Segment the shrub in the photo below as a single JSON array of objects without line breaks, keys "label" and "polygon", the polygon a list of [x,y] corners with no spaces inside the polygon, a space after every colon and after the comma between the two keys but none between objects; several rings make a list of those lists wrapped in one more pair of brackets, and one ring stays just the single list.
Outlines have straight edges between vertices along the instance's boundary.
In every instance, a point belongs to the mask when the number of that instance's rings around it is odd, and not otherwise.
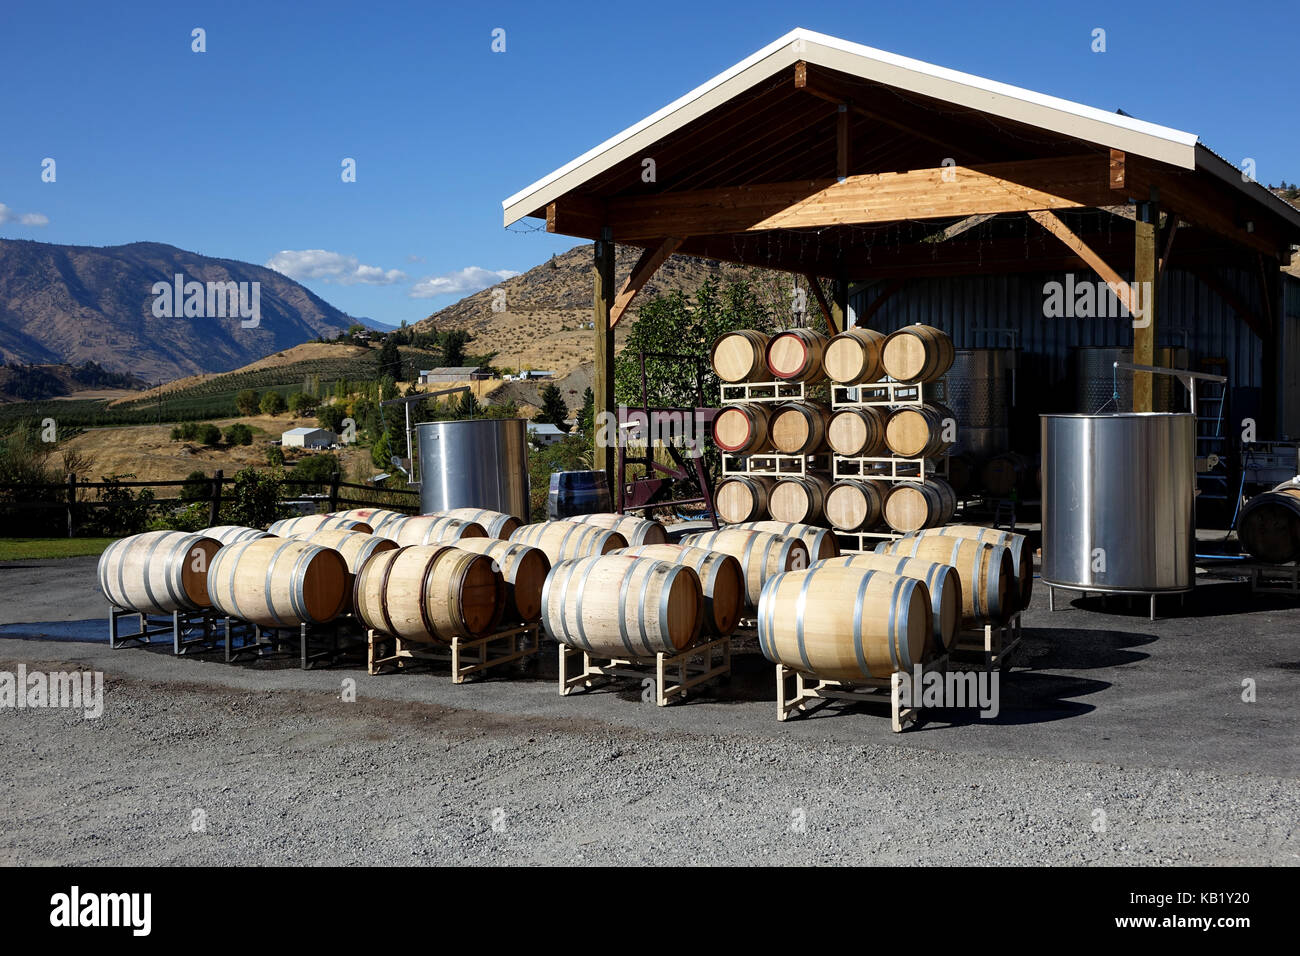
[{"label": "shrub", "polygon": [[223,514],[230,523],[251,527],[265,527],[272,522],[288,515],[290,509],[279,501],[282,492],[279,472],[262,472],[250,465],[237,473]]},{"label": "shrub", "polygon": [[285,465],[285,456],[280,446],[270,445],[267,451],[267,464],[274,467]]},{"label": "shrub", "polygon": [[180,491],[180,497],[187,501],[197,501],[210,498],[212,491],[212,483],[208,476],[201,470],[194,470],[188,474]]},{"label": "shrub", "polygon": [[294,493],[318,493],[324,490],[324,485],[330,481],[333,475],[341,470],[336,456],[332,454],[313,454],[300,459],[293,467],[291,475],[294,479],[318,482],[319,484],[304,487],[296,485]]},{"label": "shrub", "polygon": [[245,389],[238,392],[235,400],[237,409],[241,415],[250,416],[257,414],[260,407],[260,399],[258,393],[252,389]]},{"label": "shrub", "polygon": [[287,406],[290,412],[296,415],[308,413],[315,409],[317,402],[316,398],[304,392],[297,392],[290,395],[287,401]]},{"label": "shrub", "polygon": [[205,445],[210,446],[215,446],[220,443],[222,437],[221,430],[215,425],[211,423],[203,423],[197,427],[197,439]]},{"label": "shrub", "polygon": [[336,434],[340,434],[343,428],[343,421],[347,417],[342,405],[322,405],[316,409],[316,416],[320,427],[328,429]]},{"label": "shrub", "polygon": [[242,423],[236,423],[226,428],[224,434],[224,438],[227,443],[232,446],[246,446],[252,444],[253,434],[252,429],[248,426]]},{"label": "shrub", "polygon": [[272,415],[277,415],[286,409],[286,403],[284,397],[278,392],[270,391],[263,395],[259,403],[259,409],[263,414]]}]

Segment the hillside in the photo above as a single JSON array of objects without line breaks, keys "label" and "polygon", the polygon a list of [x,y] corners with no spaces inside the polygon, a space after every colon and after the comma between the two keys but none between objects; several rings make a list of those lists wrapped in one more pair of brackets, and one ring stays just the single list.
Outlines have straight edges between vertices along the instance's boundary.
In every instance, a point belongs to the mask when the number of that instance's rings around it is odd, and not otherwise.
[{"label": "hillside", "polygon": [[[299,284],[272,270],[239,261],[209,257],[160,243],[143,242],[111,247],[66,246],[23,240],[0,240],[0,363],[79,364],[93,360],[110,372],[129,373],[149,381],[163,381],[192,374],[235,369],[269,354],[348,327],[351,319]],[[190,282],[260,282],[260,324],[243,329],[239,318],[157,318],[153,314],[155,282],[172,282],[177,273]]]}]

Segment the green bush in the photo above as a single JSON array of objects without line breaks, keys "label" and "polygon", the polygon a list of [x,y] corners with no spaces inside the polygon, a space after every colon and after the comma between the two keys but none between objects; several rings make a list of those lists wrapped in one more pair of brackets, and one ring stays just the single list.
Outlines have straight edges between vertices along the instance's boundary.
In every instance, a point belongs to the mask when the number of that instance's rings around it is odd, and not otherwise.
[{"label": "green bush", "polygon": [[278,392],[268,392],[262,396],[259,405],[259,409],[263,414],[272,415],[277,415],[286,409],[286,402],[283,396]]},{"label": "green bush", "polygon": [[224,434],[224,438],[227,443],[232,446],[246,446],[251,444],[253,439],[253,432],[250,427],[242,423],[236,423],[226,428]]},{"label": "green bush", "polygon": [[135,478],[131,473],[111,476],[102,476],[101,481],[109,486],[98,490],[97,501],[86,505],[84,517],[77,522],[78,535],[90,537],[122,537],[143,532],[150,525],[155,507],[153,491],[145,487],[137,493],[122,485],[122,481]]},{"label": "green bush", "polygon": [[176,508],[156,516],[149,522],[147,530],[165,530],[191,532],[201,531],[209,527],[210,505],[205,502],[198,502],[181,508]]},{"label": "green bush", "polygon": [[291,472],[291,477],[299,480],[319,482],[319,484],[310,486],[294,486],[293,491],[298,494],[323,492],[325,486],[340,469],[338,458],[332,454],[323,453],[310,455],[299,460],[294,466]]},{"label": "green bush", "polygon": [[344,420],[347,416],[342,405],[322,405],[317,408],[316,415],[320,427],[325,428],[337,434],[342,432]]},{"label": "green bush", "polygon": [[317,398],[304,392],[297,392],[290,395],[287,401],[287,406],[290,412],[296,415],[309,413],[317,407]]},{"label": "green bush", "polygon": [[178,496],[187,501],[197,501],[211,498],[212,492],[212,485],[211,480],[202,470],[194,470],[188,474]]},{"label": "green bush", "polygon": [[285,465],[285,457],[281,447],[274,445],[270,445],[267,451],[267,463],[272,467]]},{"label": "green bush", "polygon": [[229,523],[250,527],[265,527],[274,521],[289,515],[290,509],[279,501],[281,494],[281,475],[277,472],[265,472],[249,466],[238,472],[222,513],[223,519]]},{"label": "green bush", "polygon": [[211,423],[205,423],[197,426],[197,439],[206,446],[215,446],[221,442],[222,437],[221,430],[215,425]]},{"label": "green bush", "polygon": [[250,416],[257,414],[260,407],[260,398],[256,390],[250,389],[243,389],[237,393],[235,400],[236,407],[241,415]]}]

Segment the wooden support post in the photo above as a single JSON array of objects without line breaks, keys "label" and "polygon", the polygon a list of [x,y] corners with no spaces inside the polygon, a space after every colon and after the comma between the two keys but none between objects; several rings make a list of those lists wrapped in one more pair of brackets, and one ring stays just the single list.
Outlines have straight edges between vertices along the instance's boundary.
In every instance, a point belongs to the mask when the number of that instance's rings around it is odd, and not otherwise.
[{"label": "wooden support post", "polygon": [[[1157,244],[1159,221],[1159,207],[1154,201],[1140,202],[1136,210],[1134,275],[1136,307],[1133,311],[1133,362],[1140,365],[1154,365],[1156,356],[1155,344],[1157,332],[1158,302],[1157,288],[1158,278],[1158,255]],[[1153,382],[1151,373],[1135,372],[1133,386],[1133,412],[1154,412]]]},{"label": "wooden support post", "polygon": [[831,313],[830,331],[832,335],[845,331],[848,327],[848,301],[849,279],[841,263],[837,268],[832,282]]},{"label": "wooden support post", "polygon": [[840,103],[838,107],[837,122],[837,181],[843,183],[849,175],[850,159],[850,121],[849,107],[847,103]]},{"label": "wooden support post", "polygon": [[212,484],[212,491],[210,499],[209,522],[210,527],[217,526],[219,522],[219,514],[222,496],[223,470],[218,468],[214,473]]},{"label": "wooden support post", "polygon": [[805,273],[804,277],[808,284],[818,308],[827,324],[828,328],[834,329],[834,318],[831,304],[826,297],[819,278],[811,273]]},{"label": "wooden support post", "polygon": [[329,511],[332,513],[338,509],[340,478],[340,473],[336,470],[331,477],[329,496]]},{"label": "wooden support post", "polygon": [[[610,491],[616,506],[621,497],[621,483],[614,474],[614,443],[619,440],[614,392],[614,332],[610,323],[615,300],[615,246],[610,228],[602,228],[602,238],[596,241],[594,248],[593,279],[593,317],[595,341],[594,391],[594,410],[597,417],[604,411],[608,423],[604,431],[608,439],[604,444],[597,440],[593,455],[595,469],[606,473]],[[602,431],[598,418],[596,432],[598,440]]]}]

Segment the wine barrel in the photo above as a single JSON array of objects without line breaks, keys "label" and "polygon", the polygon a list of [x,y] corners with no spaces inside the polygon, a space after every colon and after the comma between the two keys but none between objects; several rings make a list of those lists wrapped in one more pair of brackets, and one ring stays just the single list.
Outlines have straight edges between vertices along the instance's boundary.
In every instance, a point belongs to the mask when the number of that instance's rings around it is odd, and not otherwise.
[{"label": "wine barrel", "polygon": [[883,333],[869,328],[855,327],[833,336],[827,345],[823,360],[824,369],[828,377],[836,383],[848,386],[874,382],[880,379],[884,371],[881,361],[881,350],[886,337]]},{"label": "wine barrel", "polygon": [[97,570],[100,589],[113,606],[126,610],[158,615],[206,609],[212,603],[208,589],[208,573],[215,557],[223,547],[220,541],[203,533],[195,534],[176,531],[153,531],[122,538],[112,543],[101,555]]},{"label": "wine barrel", "polygon": [[937,380],[947,373],[953,363],[955,355],[952,341],[946,333],[931,326],[917,324],[902,328],[890,334],[881,347],[881,360],[885,373],[900,383],[929,383]]},{"label": "wine barrel", "polygon": [[[896,456],[911,459],[931,458],[940,455],[955,443],[956,424],[951,411],[942,406],[930,404],[899,406],[889,416],[885,431],[886,444]],[[947,440],[950,434],[953,440]]]},{"label": "wine barrel", "polygon": [[1008,497],[1015,491],[1026,486],[1031,472],[1031,463],[1026,457],[1012,452],[1008,452],[992,457],[984,464],[981,475],[984,490],[994,497]]},{"label": "wine barrel", "polygon": [[513,515],[492,510],[473,508],[461,508],[438,512],[436,516],[455,518],[480,525],[488,537],[506,540],[524,523]]},{"label": "wine barrel", "polygon": [[1032,592],[1034,572],[1033,567],[1033,557],[1028,536],[1008,531],[973,525],[946,525],[914,532],[918,536],[936,536],[965,538],[1007,547],[1011,552],[1013,572],[1018,582],[1018,608],[1028,608]]},{"label": "wine barrel", "polygon": [[333,549],[339,552],[346,562],[349,573],[356,574],[372,556],[378,553],[394,550],[398,547],[398,543],[385,537],[353,531],[326,530],[292,535],[294,539]]},{"label": "wine barrel", "polygon": [[962,619],[962,599],[960,574],[952,566],[914,558],[872,553],[857,553],[815,563],[813,567],[849,567],[865,570],[873,570],[919,580],[925,583],[931,599],[932,624],[931,641],[927,657],[943,654],[951,648]]},{"label": "wine barrel", "polygon": [[841,553],[834,534],[830,529],[807,524],[767,520],[756,520],[737,525],[737,527],[769,532],[802,540],[808,549],[811,562],[837,556]]},{"label": "wine barrel", "polygon": [[330,516],[364,522],[371,526],[371,533],[382,534],[383,526],[397,520],[401,520],[408,516],[403,513],[388,509],[376,508],[361,508],[332,512]]},{"label": "wine barrel", "polygon": [[767,344],[765,358],[768,370],[775,378],[797,382],[815,382],[823,377],[822,359],[828,342],[827,337],[819,332],[806,328],[797,328],[784,331],[772,337]]},{"label": "wine barrel", "polygon": [[691,567],[655,558],[608,554],[559,563],[548,575],[543,591],[543,626],[556,641],[604,657],[646,657],[662,653],[672,655],[691,645],[702,631],[704,604],[699,577]]},{"label": "wine barrel", "polygon": [[450,644],[455,638],[474,639],[490,633],[498,624],[505,602],[504,582],[492,558],[448,545],[407,546],[379,554],[366,563],[355,579],[353,595],[355,613],[365,626],[387,635],[419,643]]},{"label": "wine barrel", "polygon": [[772,412],[769,430],[771,443],[778,452],[785,454],[815,454],[825,448],[827,427],[830,419],[830,409],[822,403],[801,401],[781,404]]},{"label": "wine barrel", "polygon": [[630,515],[622,515],[615,513],[575,515],[567,520],[618,532],[624,537],[630,546],[667,543],[668,535],[662,523]]},{"label": "wine barrel", "polygon": [[544,552],[531,546],[490,537],[480,538],[462,538],[455,543],[456,548],[485,555],[494,560],[494,567],[503,577],[505,584],[505,604],[502,619],[509,622],[531,623],[540,619],[542,588],[552,565]]},{"label": "wine barrel", "polygon": [[547,556],[553,567],[563,561],[608,553],[628,546],[627,540],[618,532],[565,520],[559,520],[526,525],[518,529],[511,537],[511,541],[524,544],[541,549]]},{"label": "wine barrel", "polygon": [[271,524],[268,529],[269,534],[281,537],[288,537],[293,534],[321,530],[351,530],[372,534],[373,528],[369,523],[349,518],[336,517],[329,515],[306,515],[298,517],[279,520]]},{"label": "wine barrel", "polygon": [[827,475],[811,472],[805,475],[792,475],[778,479],[769,497],[768,510],[773,520],[788,523],[807,523],[821,519],[824,509],[825,498],[833,482]]},{"label": "wine barrel", "polygon": [[942,479],[934,476],[927,476],[925,482],[904,481],[895,484],[886,495],[883,512],[885,521],[895,531],[907,533],[944,524],[951,519],[956,507],[956,497],[949,484]]},{"label": "wine barrel", "polygon": [[834,484],[827,493],[824,509],[825,519],[834,527],[845,532],[868,531],[878,526],[883,517],[884,502],[889,490],[885,483],[868,479],[842,479]]},{"label": "wine barrel", "polygon": [[885,678],[895,671],[908,671],[924,661],[932,630],[930,596],[923,581],[875,570],[821,565],[815,568],[776,575],[763,587],[757,615],[757,634],[764,657],[817,678],[847,682]]},{"label": "wine barrel", "polygon": [[807,568],[810,564],[809,548],[802,540],[757,530],[725,528],[718,531],[707,532],[685,536],[681,543],[688,546],[731,554],[739,561],[745,576],[747,605],[752,607],[756,606],[763,586],[770,577],[786,571]]},{"label": "wine barrel", "polygon": [[833,451],[840,455],[848,457],[882,457],[886,454],[885,433],[889,410],[876,406],[843,407],[834,412],[827,427],[827,442]]},{"label": "wine barrel", "polygon": [[764,360],[769,337],[763,333],[752,330],[739,330],[726,333],[715,340],[711,350],[712,368],[722,381],[728,383],[737,383],[763,380],[768,378],[768,371]]},{"label": "wine barrel", "polygon": [[1252,497],[1242,508],[1238,522],[1238,536],[1242,549],[1256,559],[1264,562],[1281,564],[1300,560],[1300,490],[1288,482],[1272,490]]},{"label": "wine barrel", "polygon": [[689,566],[696,572],[701,584],[704,606],[703,633],[725,637],[734,631],[746,605],[745,584],[743,571],[738,560],[729,554],[676,544],[653,544],[625,549],[618,553],[636,557],[648,557]]},{"label": "wine barrel", "polygon": [[715,507],[720,518],[728,524],[733,524],[760,519],[767,514],[770,493],[776,478],[754,475],[727,476],[718,484],[714,496]]},{"label": "wine barrel", "polygon": [[980,626],[988,622],[1002,623],[1018,609],[1018,592],[1010,549],[1002,545],[990,544],[972,539],[937,536],[917,536],[885,542],[877,546],[876,553],[919,558],[930,562],[950,565],[957,569],[962,589],[962,619],[965,626]]},{"label": "wine barrel", "polygon": [[455,517],[436,515],[407,516],[402,522],[393,522],[388,528],[388,535],[404,547],[437,544],[452,544],[463,538],[476,538],[487,537],[487,532],[481,524]]},{"label": "wine barrel", "polygon": [[949,455],[948,462],[948,481],[955,494],[960,496],[970,489],[974,478],[975,466],[971,456],[964,454]]},{"label": "wine barrel", "polygon": [[718,413],[712,424],[712,434],[717,448],[730,453],[755,453],[770,450],[770,406],[759,403],[742,403],[726,406]]},{"label": "wine barrel", "polygon": [[224,545],[271,536],[268,532],[255,528],[240,526],[215,526],[203,530],[201,534],[207,537],[215,539]]},{"label": "wine barrel", "polygon": [[550,477],[547,504],[548,519],[557,520],[579,514],[597,512],[608,512],[613,506],[606,472],[597,470],[553,472]]},{"label": "wine barrel", "polygon": [[328,622],[347,610],[349,600],[348,585],[351,579],[346,561],[337,550],[298,539],[270,537],[222,547],[209,567],[208,586],[213,605],[225,615],[269,628],[295,628],[302,624],[320,624]]}]

